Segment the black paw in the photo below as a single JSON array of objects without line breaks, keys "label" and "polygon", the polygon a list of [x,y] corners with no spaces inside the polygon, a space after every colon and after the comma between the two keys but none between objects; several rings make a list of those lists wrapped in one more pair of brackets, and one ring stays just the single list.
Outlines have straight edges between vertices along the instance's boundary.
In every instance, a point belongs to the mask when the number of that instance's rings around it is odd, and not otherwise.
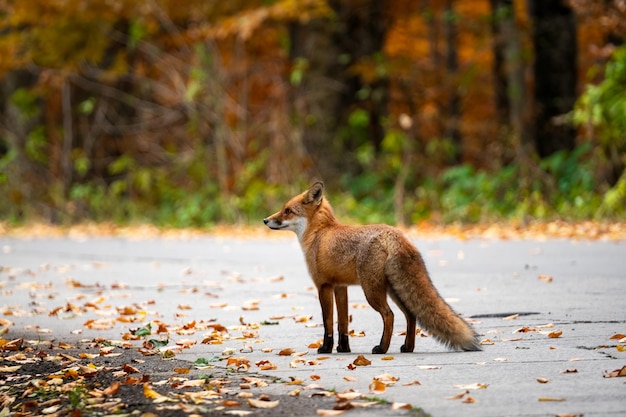
[{"label": "black paw", "polygon": [[332,351],[332,344],[330,347],[326,346],[321,346],[317,351],[319,354],[324,353],[331,353]]},{"label": "black paw", "polygon": [[410,348],[410,349],[405,346],[407,345],[402,345],[400,350],[404,353],[409,352],[413,352],[414,348]]},{"label": "black paw", "polygon": [[339,343],[337,347],[337,352],[343,352],[341,353],[351,352],[349,345],[349,336],[346,334],[342,334],[339,338]]},{"label": "black paw", "polygon": [[372,354],[382,354],[386,353],[386,350],[383,350],[379,344],[372,349]]}]

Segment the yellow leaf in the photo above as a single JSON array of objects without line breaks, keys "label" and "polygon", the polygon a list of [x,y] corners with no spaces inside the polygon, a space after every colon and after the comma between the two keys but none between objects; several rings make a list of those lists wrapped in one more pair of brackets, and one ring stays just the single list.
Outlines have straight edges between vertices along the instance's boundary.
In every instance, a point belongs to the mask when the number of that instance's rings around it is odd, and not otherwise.
[{"label": "yellow leaf", "polygon": [[543,402],[562,402],[566,401],[566,399],[561,397],[540,397],[538,400],[538,401]]},{"label": "yellow leaf", "polygon": [[0,372],[5,372],[10,373],[15,372],[21,368],[21,365],[17,365],[13,366],[0,366]]},{"label": "yellow leaf", "polygon": [[389,356],[385,356],[381,357],[381,360],[386,361],[394,360],[394,357],[390,355]]},{"label": "yellow leaf", "polygon": [[549,333],[548,332],[548,337],[551,338],[558,338],[562,335],[562,331],[553,331]]},{"label": "yellow leaf", "polygon": [[371,384],[370,382],[369,388],[370,392],[377,394],[385,393],[386,387],[385,383],[384,383],[379,380],[373,380]]}]

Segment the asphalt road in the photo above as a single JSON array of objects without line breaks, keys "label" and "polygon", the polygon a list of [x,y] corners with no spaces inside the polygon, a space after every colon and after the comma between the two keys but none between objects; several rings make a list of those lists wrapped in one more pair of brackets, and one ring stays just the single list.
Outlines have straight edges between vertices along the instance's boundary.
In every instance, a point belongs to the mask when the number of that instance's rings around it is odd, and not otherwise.
[{"label": "asphalt road", "polygon": [[[322,337],[320,308],[295,237],[286,233],[284,239],[258,239],[198,238],[186,240],[133,240],[113,238],[62,238],[28,239],[0,238],[0,316],[11,321],[7,338],[53,339],[70,342],[97,337],[121,340],[124,334],[150,322],[188,331],[172,331],[168,341],[180,360],[231,356],[248,359],[251,371],[286,380],[299,380],[337,391],[352,389],[389,402],[408,403],[435,417],[456,416],[552,416],[556,415],[615,416],[626,414],[626,378],[608,377],[607,373],[626,366],[626,353],[617,348],[626,344],[610,336],[626,333],[626,242],[549,240],[543,241],[456,240],[452,239],[415,240],[427,263],[434,284],[457,312],[472,319],[483,343],[482,352],[450,352],[427,336],[417,338],[415,353],[399,353],[405,319],[396,308],[395,334],[388,355],[371,355],[371,348],[378,342],[383,327],[379,317],[367,304],[359,287],[350,288],[352,353],[320,355],[311,346]],[[206,324],[220,324],[229,330],[219,339]],[[386,389],[372,392],[374,378],[383,376],[387,383]],[[372,365],[349,368],[358,355],[363,355]],[[297,356],[278,355],[290,348]],[[130,322],[116,320],[126,315]],[[227,367],[226,360],[214,364]],[[277,385],[276,390],[294,388]]]}]

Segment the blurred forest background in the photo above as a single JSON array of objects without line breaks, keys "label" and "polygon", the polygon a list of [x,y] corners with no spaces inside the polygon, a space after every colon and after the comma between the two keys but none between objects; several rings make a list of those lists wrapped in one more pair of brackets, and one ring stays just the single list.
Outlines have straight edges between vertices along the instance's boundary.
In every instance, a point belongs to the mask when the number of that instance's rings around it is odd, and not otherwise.
[{"label": "blurred forest background", "polygon": [[624,219],[626,211],[626,0],[226,0],[0,0],[0,219],[18,223],[36,220],[59,224],[87,221],[142,222],[181,227],[256,221],[277,210],[286,198],[308,186],[315,179],[323,179],[338,215],[360,221],[410,224],[424,220],[445,223],[540,219]]}]

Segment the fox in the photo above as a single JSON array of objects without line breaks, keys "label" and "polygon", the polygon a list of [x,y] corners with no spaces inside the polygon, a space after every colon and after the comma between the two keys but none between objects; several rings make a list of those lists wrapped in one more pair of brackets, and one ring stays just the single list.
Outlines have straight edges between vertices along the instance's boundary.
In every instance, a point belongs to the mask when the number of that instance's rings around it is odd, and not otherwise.
[{"label": "fox", "polygon": [[474,329],[447,304],[433,285],[420,252],[398,228],[383,224],[351,226],[340,223],[336,217],[330,204],[324,194],[324,183],[318,180],[307,190],[292,198],[276,213],[262,220],[266,226],[274,230],[289,230],[295,232],[301,247],[309,273],[316,287],[321,307],[324,332],[323,341],[317,353],[331,353],[334,346],[334,312],[333,299],[337,309],[338,352],[350,352],[348,326],[348,285],[360,285],[369,304],[382,317],[383,331],[379,344],[373,347],[372,354],[384,354],[389,350],[393,330],[394,314],[387,301],[388,295],[398,306],[406,318],[406,336],[400,352],[413,352],[415,347],[416,326],[418,322],[434,339],[451,349],[469,351],[481,350]]}]

